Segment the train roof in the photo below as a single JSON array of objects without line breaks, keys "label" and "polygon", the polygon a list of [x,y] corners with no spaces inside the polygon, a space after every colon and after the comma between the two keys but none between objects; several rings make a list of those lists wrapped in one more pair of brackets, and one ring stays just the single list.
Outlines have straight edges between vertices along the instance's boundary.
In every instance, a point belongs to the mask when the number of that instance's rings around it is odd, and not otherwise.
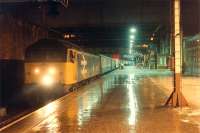
[{"label": "train roof", "polygon": [[42,39],[31,45],[27,48],[27,50],[31,50],[44,49],[62,49],[73,48],[81,50],[82,49],[78,46],[70,42],[63,40],[61,40],[53,38],[44,38],[46,39]]},{"label": "train roof", "polygon": [[89,52],[81,47],[68,41],[54,38],[43,38],[45,39],[41,39],[28,47],[26,50],[26,54],[27,54],[32,51],[38,51],[39,49],[41,50],[45,49],[43,50],[56,50],[61,51],[59,50],[63,51],[64,49],[64,51],[69,48],[72,48],[78,50],[80,52],[82,52],[95,55],[97,55],[95,56],[99,55],[91,52]]}]

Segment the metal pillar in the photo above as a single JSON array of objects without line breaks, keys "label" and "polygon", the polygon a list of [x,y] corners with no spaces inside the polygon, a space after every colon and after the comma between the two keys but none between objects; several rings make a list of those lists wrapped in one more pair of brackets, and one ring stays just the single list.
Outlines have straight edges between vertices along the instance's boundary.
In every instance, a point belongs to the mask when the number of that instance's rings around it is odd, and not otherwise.
[{"label": "metal pillar", "polygon": [[155,69],[158,69],[158,52],[157,47],[156,45],[155,52]]},{"label": "metal pillar", "polygon": [[180,17],[180,0],[173,0],[173,18],[172,16],[173,25],[172,23],[173,29],[173,34],[174,48],[173,52],[174,58],[174,65],[175,63],[174,72],[174,89],[167,101],[165,105],[167,106],[178,107],[186,106],[188,105],[186,100],[183,95],[181,91],[181,57],[182,59],[181,52],[181,34]]}]

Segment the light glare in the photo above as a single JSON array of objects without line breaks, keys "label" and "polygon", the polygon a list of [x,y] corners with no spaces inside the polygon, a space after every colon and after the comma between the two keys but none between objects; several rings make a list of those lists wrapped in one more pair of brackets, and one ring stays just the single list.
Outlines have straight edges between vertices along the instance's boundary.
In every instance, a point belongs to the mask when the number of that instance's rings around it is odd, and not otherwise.
[{"label": "light glare", "polygon": [[132,50],[130,48],[129,50],[129,54],[132,54]]},{"label": "light glare", "polygon": [[42,80],[42,84],[46,86],[51,86],[54,82],[53,78],[51,77],[53,76],[48,75],[44,75],[46,76],[43,76]]},{"label": "light glare", "polygon": [[37,74],[40,72],[39,68],[35,68],[34,73]]},{"label": "light glare", "polygon": [[136,31],[136,29],[135,28],[131,28],[130,31],[131,33],[135,33]]},{"label": "light glare", "polygon": [[48,71],[48,73],[54,75],[56,73],[56,69],[52,67],[50,67]]},{"label": "light glare", "polygon": [[130,39],[134,39],[135,37],[136,36],[132,35],[131,34]]}]

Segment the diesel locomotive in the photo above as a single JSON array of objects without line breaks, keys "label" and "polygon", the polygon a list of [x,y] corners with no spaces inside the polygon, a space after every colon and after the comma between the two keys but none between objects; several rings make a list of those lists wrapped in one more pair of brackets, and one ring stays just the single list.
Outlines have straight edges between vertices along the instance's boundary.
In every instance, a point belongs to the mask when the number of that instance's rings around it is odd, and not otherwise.
[{"label": "diesel locomotive", "polygon": [[86,52],[79,47],[67,41],[50,38],[46,39],[42,39],[35,43],[35,44],[28,47],[25,54],[25,85],[36,85],[44,87],[50,87],[58,85],[68,86],[69,87],[91,78],[105,73],[111,71],[115,69],[119,66],[119,60],[113,59],[109,57],[102,55],[97,55]]}]

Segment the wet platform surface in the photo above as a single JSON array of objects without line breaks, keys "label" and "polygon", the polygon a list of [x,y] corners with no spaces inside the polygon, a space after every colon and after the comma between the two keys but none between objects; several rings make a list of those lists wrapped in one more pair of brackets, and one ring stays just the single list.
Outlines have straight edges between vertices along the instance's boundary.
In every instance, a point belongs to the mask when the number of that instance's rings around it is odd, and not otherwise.
[{"label": "wet platform surface", "polygon": [[127,67],[123,70],[117,70],[104,76],[88,85],[81,88],[77,91],[70,94],[55,101],[17,121],[5,129],[0,132],[5,133],[196,133],[200,132],[198,124],[185,122],[181,120],[181,116],[177,109],[162,107],[168,97],[163,89],[159,87],[156,83],[152,81],[152,78],[163,77],[169,76],[169,72],[161,70],[155,71],[134,69],[133,67]]}]

